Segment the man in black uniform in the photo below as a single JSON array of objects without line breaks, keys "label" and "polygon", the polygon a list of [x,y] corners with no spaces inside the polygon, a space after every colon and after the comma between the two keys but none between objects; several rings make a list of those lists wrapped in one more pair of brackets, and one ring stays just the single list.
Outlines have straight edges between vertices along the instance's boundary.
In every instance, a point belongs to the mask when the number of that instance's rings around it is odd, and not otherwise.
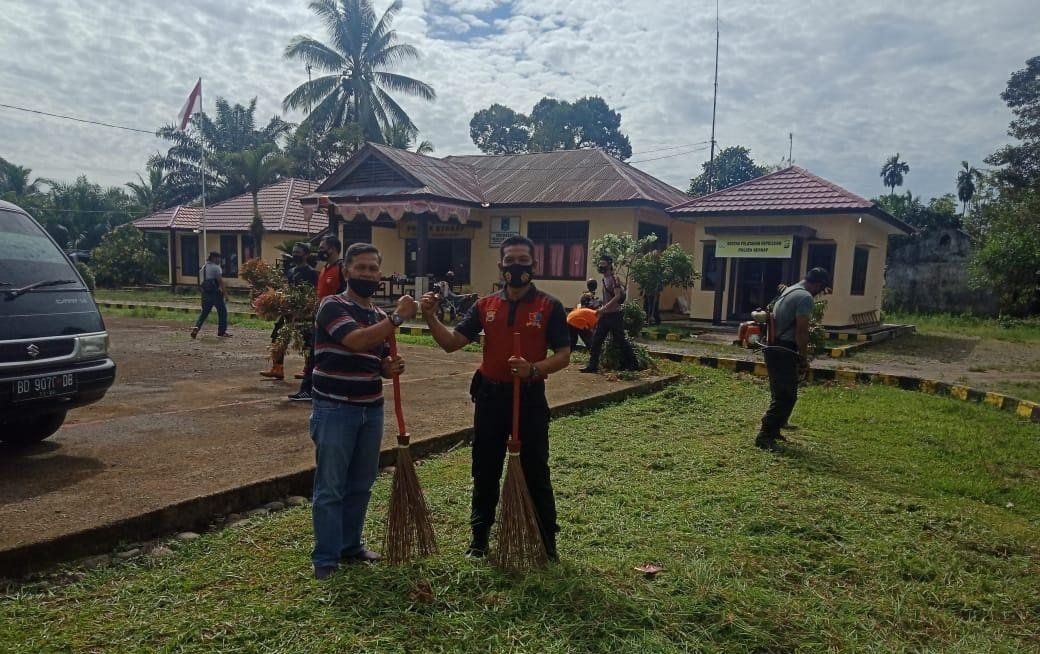
[{"label": "man in black uniform", "polygon": [[613,343],[621,349],[622,359],[621,363],[622,369],[636,370],[635,354],[624,328],[623,307],[626,297],[626,292],[614,272],[612,256],[602,255],[599,260],[597,269],[603,276],[602,286],[603,304],[598,310],[599,316],[590,350],[590,357],[588,365],[579,371],[585,373],[595,373],[599,371],[599,362],[606,338],[610,335]]},{"label": "man in black uniform", "polygon": [[[527,237],[513,236],[501,244],[499,268],[507,285],[499,292],[479,299],[453,331],[437,319],[438,296],[429,292],[421,298],[420,308],[435,340],[447,352],[453,352],[478,339],[480,332],[484,332],[483,360],[471,383],[471,394],[475,404],[472,467],[473,486],[471,520],[472,540],[467,552],[470,557],[485,557],[500,492],[500,481],[507,443],[512,426],[512,390],[514,377],[522,381],[520,420],[520,457],[526,480],[539,520],[541,535],[551,560],[556,560],[556,509],[549,468],[549,409],[545,394],[545,378],[569,365],[570,342],[564,309],[559,300],[536,289],[531,282],[534,266],[534,245]],[[514,353],[514,332],[520,333],[520,356]]]},{"label": "man in black uniform", "polygon": [[[310,247],[305,243],[298,243],[293,247],[292,256],[293,265],[287,272],[287,280],[290,285],[308,284],[316,288],[319,276],[317,270],[309,264]],[[288,396],[288,399],[295,401],[311,401],[310,392],[299,392]],[[284,321],[279,320],[272,334],[272,341]],[[312,334],[309,330],[304,336],[307,342],[312,342]],[[310,362],[306,360],[305,368],[309,366]]]}]

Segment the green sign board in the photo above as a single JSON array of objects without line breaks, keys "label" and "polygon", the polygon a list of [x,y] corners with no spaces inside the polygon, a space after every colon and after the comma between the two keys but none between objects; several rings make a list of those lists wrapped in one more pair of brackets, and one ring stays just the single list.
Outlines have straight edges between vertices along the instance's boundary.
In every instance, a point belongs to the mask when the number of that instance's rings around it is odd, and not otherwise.
[{"label": "green sign board", "polygon": [[716,238],[716,257],[733,258],[790,258],[792,254],[792,247],[793,237],[782,235],[721,235]]}]

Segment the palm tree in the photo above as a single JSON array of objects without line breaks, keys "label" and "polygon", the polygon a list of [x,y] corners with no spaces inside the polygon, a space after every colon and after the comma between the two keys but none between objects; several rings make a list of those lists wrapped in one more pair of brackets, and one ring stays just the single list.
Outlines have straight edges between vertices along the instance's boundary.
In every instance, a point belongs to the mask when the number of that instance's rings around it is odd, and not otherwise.
[{"label": "palm tree", "polygon": [[423,140],[416,145],[415,142],[418,136],[418,130],[401,125],[393,124],[384,133],[384,143],[392,147],[407,150],[411,150],[414,144],[415,148],[413,152],[424,155],[434,153],[434,147],[431,141],[427,140]]},{"label": "palm tree", "polygon": [[166,159],[157,153],[148,159],[147,166],[148,181],[137,173],[138,182],[131,182],[126,184],[131,190],[135,202],[142,210],[154,213],[160,211],[168,206],[167,199],[170,191],[169,176],[166,171]]},{"label": "palm tree", "polygon": [[276,144],[264,143],[255,148],[225,154],[221,157],[223,170],[230,184],[246,190],[251,194],[253,202],[253,219],[249,229],[253,236],[257,259],[262,256],[261,244],[264,231],[263,221],[258,206],[258,193],[264,187],[278,180],[289,169],[289,162],[281,153]]},{"label": "palm tree", "polygon": [[0,157],[0,197],[6,196],[13,197],[16,201],[23,198],[40,194],[40,184],[46,182],[39,177],[30,182],[32,169],[14,164]]},{"label": "palm tree", "polygon": [[897,154],[889,158],[882,167],[880,175],[883,180],[884,185],[890,189],[890,194],[894,196],[894,188],[903,185],[903,176],[909,172],[909,167],[907,163],[899,161],[899,152]]},{"label": "palm tree", "polygon": [[382,142],[384,132],[390,125],[415,126],[404,110],[389,93],[398,92],[431,101],[437,97],[434,89],[424,82],[390,71],[395,65],[420,58],[418,50],[410,44],[399,43],[397,33],[390,26],[402,6],[401,0],[395,0],[378,20],[370,0],[313,0],[308,6],[324,21],[330,41],[328,45],[306,35],[295,36],[283,54],[289,60],[300,60],[326,74],[303,83],[284,98],[283,105],[284,110],[306,109],[309,114],[304,122],[313,125],[323,131],[353,123],[359,124],[368,140]]},{"label": "palm tree", "polygon": [[962,161],[962,168],[958,173],[956,178],[958,199],[962,202],[962,218],[966,213],[966,209],[968,204],[975,195],[977,188],[976,181],[981,179],[981,173],[966,161]]}]

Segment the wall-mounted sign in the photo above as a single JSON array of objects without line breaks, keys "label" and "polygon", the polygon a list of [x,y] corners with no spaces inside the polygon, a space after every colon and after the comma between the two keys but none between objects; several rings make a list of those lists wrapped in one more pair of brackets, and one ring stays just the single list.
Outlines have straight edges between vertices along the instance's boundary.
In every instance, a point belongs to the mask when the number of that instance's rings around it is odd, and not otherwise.
[{"label": "wall-mounted sign", "polygon": [[489,248],[498,248],[508,237],[520,235],[520,218],[517,216],[493,216],[491,220]]},{"label": "wall-mounted sign", "polygon": [[[476,229],[471,225],[466,225],[451,223],[441,223],[432,221],[428,223],[428,235],[430,239],[472,239]],[[405,239],[413,239],[418,238],[418,230],[416,222],[408,221],[403,221],[398,224],[399,237]]]},{"label": "wall-mounted sign", "polygon": [[733,258],[791,258],[793,237],[788,235],[718,235],[716,239],[716,257]]}]

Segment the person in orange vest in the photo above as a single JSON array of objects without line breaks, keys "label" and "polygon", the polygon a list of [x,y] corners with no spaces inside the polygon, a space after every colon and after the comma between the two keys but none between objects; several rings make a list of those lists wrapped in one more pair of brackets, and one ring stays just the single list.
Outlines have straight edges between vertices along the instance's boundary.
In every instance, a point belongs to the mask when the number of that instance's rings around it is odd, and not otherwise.
[{"label": "person in orange vest", "polygon": [[[346,286],[341,267],[342,242],[335,235],[328,235],[320,242],[318,258],[326,264],[318,276],[316,291],[319,302],[326,297],[344,292]],[[301,384],[297,393],[287,396],[292,401],[311,401],[312,379],[314,364],[314,338],[312,333],[310,348],[305,358],[305,362]]]},{"label": "person in orange vest", "polygon": [[596,279],[587,279],[587,291],[579,298],[579,305],[567,314],[567,323],[570,330],[572,351],[577,345],[580,337],[587,349],[591,346],[595,329],[599,316],[597,310],[602,304],[595,295],[598,285]]}]

